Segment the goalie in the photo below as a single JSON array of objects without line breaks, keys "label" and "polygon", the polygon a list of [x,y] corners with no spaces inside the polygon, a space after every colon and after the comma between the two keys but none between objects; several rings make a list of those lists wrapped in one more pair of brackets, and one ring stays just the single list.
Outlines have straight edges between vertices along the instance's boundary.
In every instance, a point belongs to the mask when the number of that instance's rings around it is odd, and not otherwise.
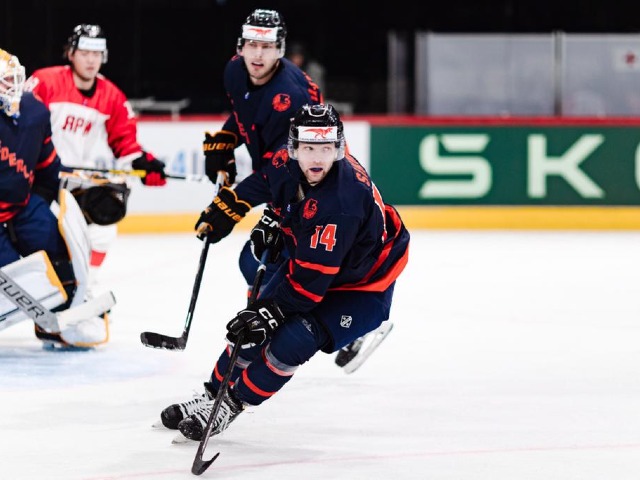
[{"label": "goalie", "polygon": [[[51,129],[49,111],[32,93],[23,93],[26,72],[17,58],[0,48],[0,292],[0,330],[27,319],[34,319],[36,336],[48,346],[54,345],[86,348],[105,343],[109,339],[108,324],[105,312],[112,304],[85,303],[89,253],[86,222],[77,203],[69,191],[59,189],[61,164],[51,139]],[[61,314],[71,312],[81,313],[83,317]]]}]

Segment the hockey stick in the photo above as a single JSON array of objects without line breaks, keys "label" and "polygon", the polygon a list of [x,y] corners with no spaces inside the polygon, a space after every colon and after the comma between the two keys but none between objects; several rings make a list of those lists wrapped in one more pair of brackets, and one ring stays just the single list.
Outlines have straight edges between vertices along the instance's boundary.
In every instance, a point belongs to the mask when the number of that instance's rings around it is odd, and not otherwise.
[{"label": "hockey stick", "polygon": [[[118,175],[129,175],[143,178],[148,172],[144,170],[105,169],[78,166],[67,166],[74,170],[85,171]],[[166,174],[166,178],[172,179],[185,180],[197,182],[203,182],[208,181],[208,177],[205,175],[188,175],[184,176],[176,175]]]},{"label": "hockey stick", "polygon": [[153,332],[142,332],[140,335],[141,342],[147,347],[174,350],[184,350],[187,342],[202,279],[208,251],[210,243],[207,237],[203,241],[203,248],[201,254],[192,292],[190,303],[183,331],[181,337],[173,337]]},{"label": "hockey stick", "polygon": [[[207,257],[208,250],[210,243],[206,236],[203,241],[203,248],[201,253],[193,288],[189,307],[183,331],[181,337],[174,337],[153,332],[142,332],[140,336],[141,341],[146,347],[174,350],[184,350],[187,342],[203,275],[205,265]],[[214,196],[216,195],[219,189],[224,183],[226,177],[224,173],[220,172],[218,174]]]},{"label": "hockey stick", "polygon": [[[191,472],[195,475],[201,475],[217,458],[221,452],[216,453],[210,460],[203,460],[203,456],[207,446],[221,403],[230,381],[231,374],[235,366],[244,335],[244,333],[240,332],[232,351],[227,369],[219,388],[217,394],[214,404],[192,465]],[[269,253],[268,248],[263,254],[258,268],[256,274],[248,303],[249,306],[256,300],[261,286],[266,269],[266,263]]]}]

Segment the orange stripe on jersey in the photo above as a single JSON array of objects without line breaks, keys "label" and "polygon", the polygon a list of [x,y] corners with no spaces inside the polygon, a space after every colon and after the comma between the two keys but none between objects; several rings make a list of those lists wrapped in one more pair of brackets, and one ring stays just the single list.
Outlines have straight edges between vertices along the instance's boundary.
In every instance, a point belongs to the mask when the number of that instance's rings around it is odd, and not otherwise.
[{"label": "orange stripe on jersey", "polygon": [[352,284],[354,285],[344,285],[340,287],[328,289],[332,291],[344,290],[365,291],[370,291],[381,292],[386,290],[398,277],[408,263],[408,254],[409,250],[407,249],[403,255],[384,276],[372,283],[364,285]]},{"label": "orange stripe on jersey", "polygon": [[46,145],[52,141],[52,139],[50,135],[49,137],[48,137],[44,140],[43,144]]},{"label": "orange stripe on jersey", "polygon": [[244,383],[251,391],[260,396],[268,398],[274,395],[277,392],[268,392],[263,390],[258,387],[248,378],[246,369],[242,374],[242,379]]},{"label": "orange stripe on jersey", "polygon": [[331,275],[337,274],[339,271],[339,267],[330,267],[315,263],[307,262],[295,259],[295,263],[304,268],[321,272],[321,273]]},{"label": "orange stripe on jersey", "polygon": [[37,170],[45,168],[49,166],[54,160],[57,155],[56,150],[54,149],[46,160],[37,164],[36,167]]},{"label": "orange stripe on jersey", "polygon": [[317,303],[318,303],[324,298],[312,293],[305,289],[298,283],[291,279],[290,275],[285,276],[295,291],[301,295]]}]

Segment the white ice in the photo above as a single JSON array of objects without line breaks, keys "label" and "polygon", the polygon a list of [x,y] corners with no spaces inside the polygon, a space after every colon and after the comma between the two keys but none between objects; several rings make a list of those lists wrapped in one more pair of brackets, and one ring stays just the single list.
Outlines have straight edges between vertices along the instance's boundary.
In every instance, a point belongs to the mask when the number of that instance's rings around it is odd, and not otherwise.
[{"label": "white ice", "polygon": [[[638,480],[640,471],[640,232],[516,232],[414,231],[409,264],[397,284],[392,313],[395,328],[376,353],[357,371],[349,376],[334,365],[333,356],[318,353],[278,394],[252,412],[244,413],[223,435],[211,439],[204,459],[222,453],[201,478],[224,479],[278,479],[581,480]],[[244,303],[246,290],[236,260],[247,232],[238,232],[211,248],[188,344],[184,352],[154,350],[141,345],[138,334],[146,329],[179,337],[184,325],[202,244],[192,235],[120,236],[106,260],[101,279],[116,295],[110,343],[92,352],[57,353],[42,351],[28,321],[0,332],[0,479],[95,480],[188,479],[198,443],[172,445],[173,431],[150,428],[166,405],[190,398],[194,389],[199,392],[223,346],[224,325]]]}]

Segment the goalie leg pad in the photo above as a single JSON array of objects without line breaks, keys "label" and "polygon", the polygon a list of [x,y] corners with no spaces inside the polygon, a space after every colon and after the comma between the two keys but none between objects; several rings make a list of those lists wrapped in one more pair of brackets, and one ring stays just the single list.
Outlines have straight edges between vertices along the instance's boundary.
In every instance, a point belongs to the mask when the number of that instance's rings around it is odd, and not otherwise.
[{"label": "goalie leg pad", "polygon": [[68,255],[71,261],[76,284],[76,290],[70,306],[77,306],[85,300],[88,282],[90,247],[90,242],[87,225],[79,206],[70,192],[61,188],[59,194],[58,202],[52,203],[51,209],[58,219],[58,228],[61,235],[66,244]]},{"label": "goalie leg pad", "polygon": [[[28,293],[44,307],[50,309],[60,306],[67,300],[67,294],[53,267],[45,251],[39,251],[20,259],[2,268],[2,271],[19,285],[24,287]],[[4,295],[0,295],[0,330],[30,318],[27,314],[20,310],[8,299]]]}]

